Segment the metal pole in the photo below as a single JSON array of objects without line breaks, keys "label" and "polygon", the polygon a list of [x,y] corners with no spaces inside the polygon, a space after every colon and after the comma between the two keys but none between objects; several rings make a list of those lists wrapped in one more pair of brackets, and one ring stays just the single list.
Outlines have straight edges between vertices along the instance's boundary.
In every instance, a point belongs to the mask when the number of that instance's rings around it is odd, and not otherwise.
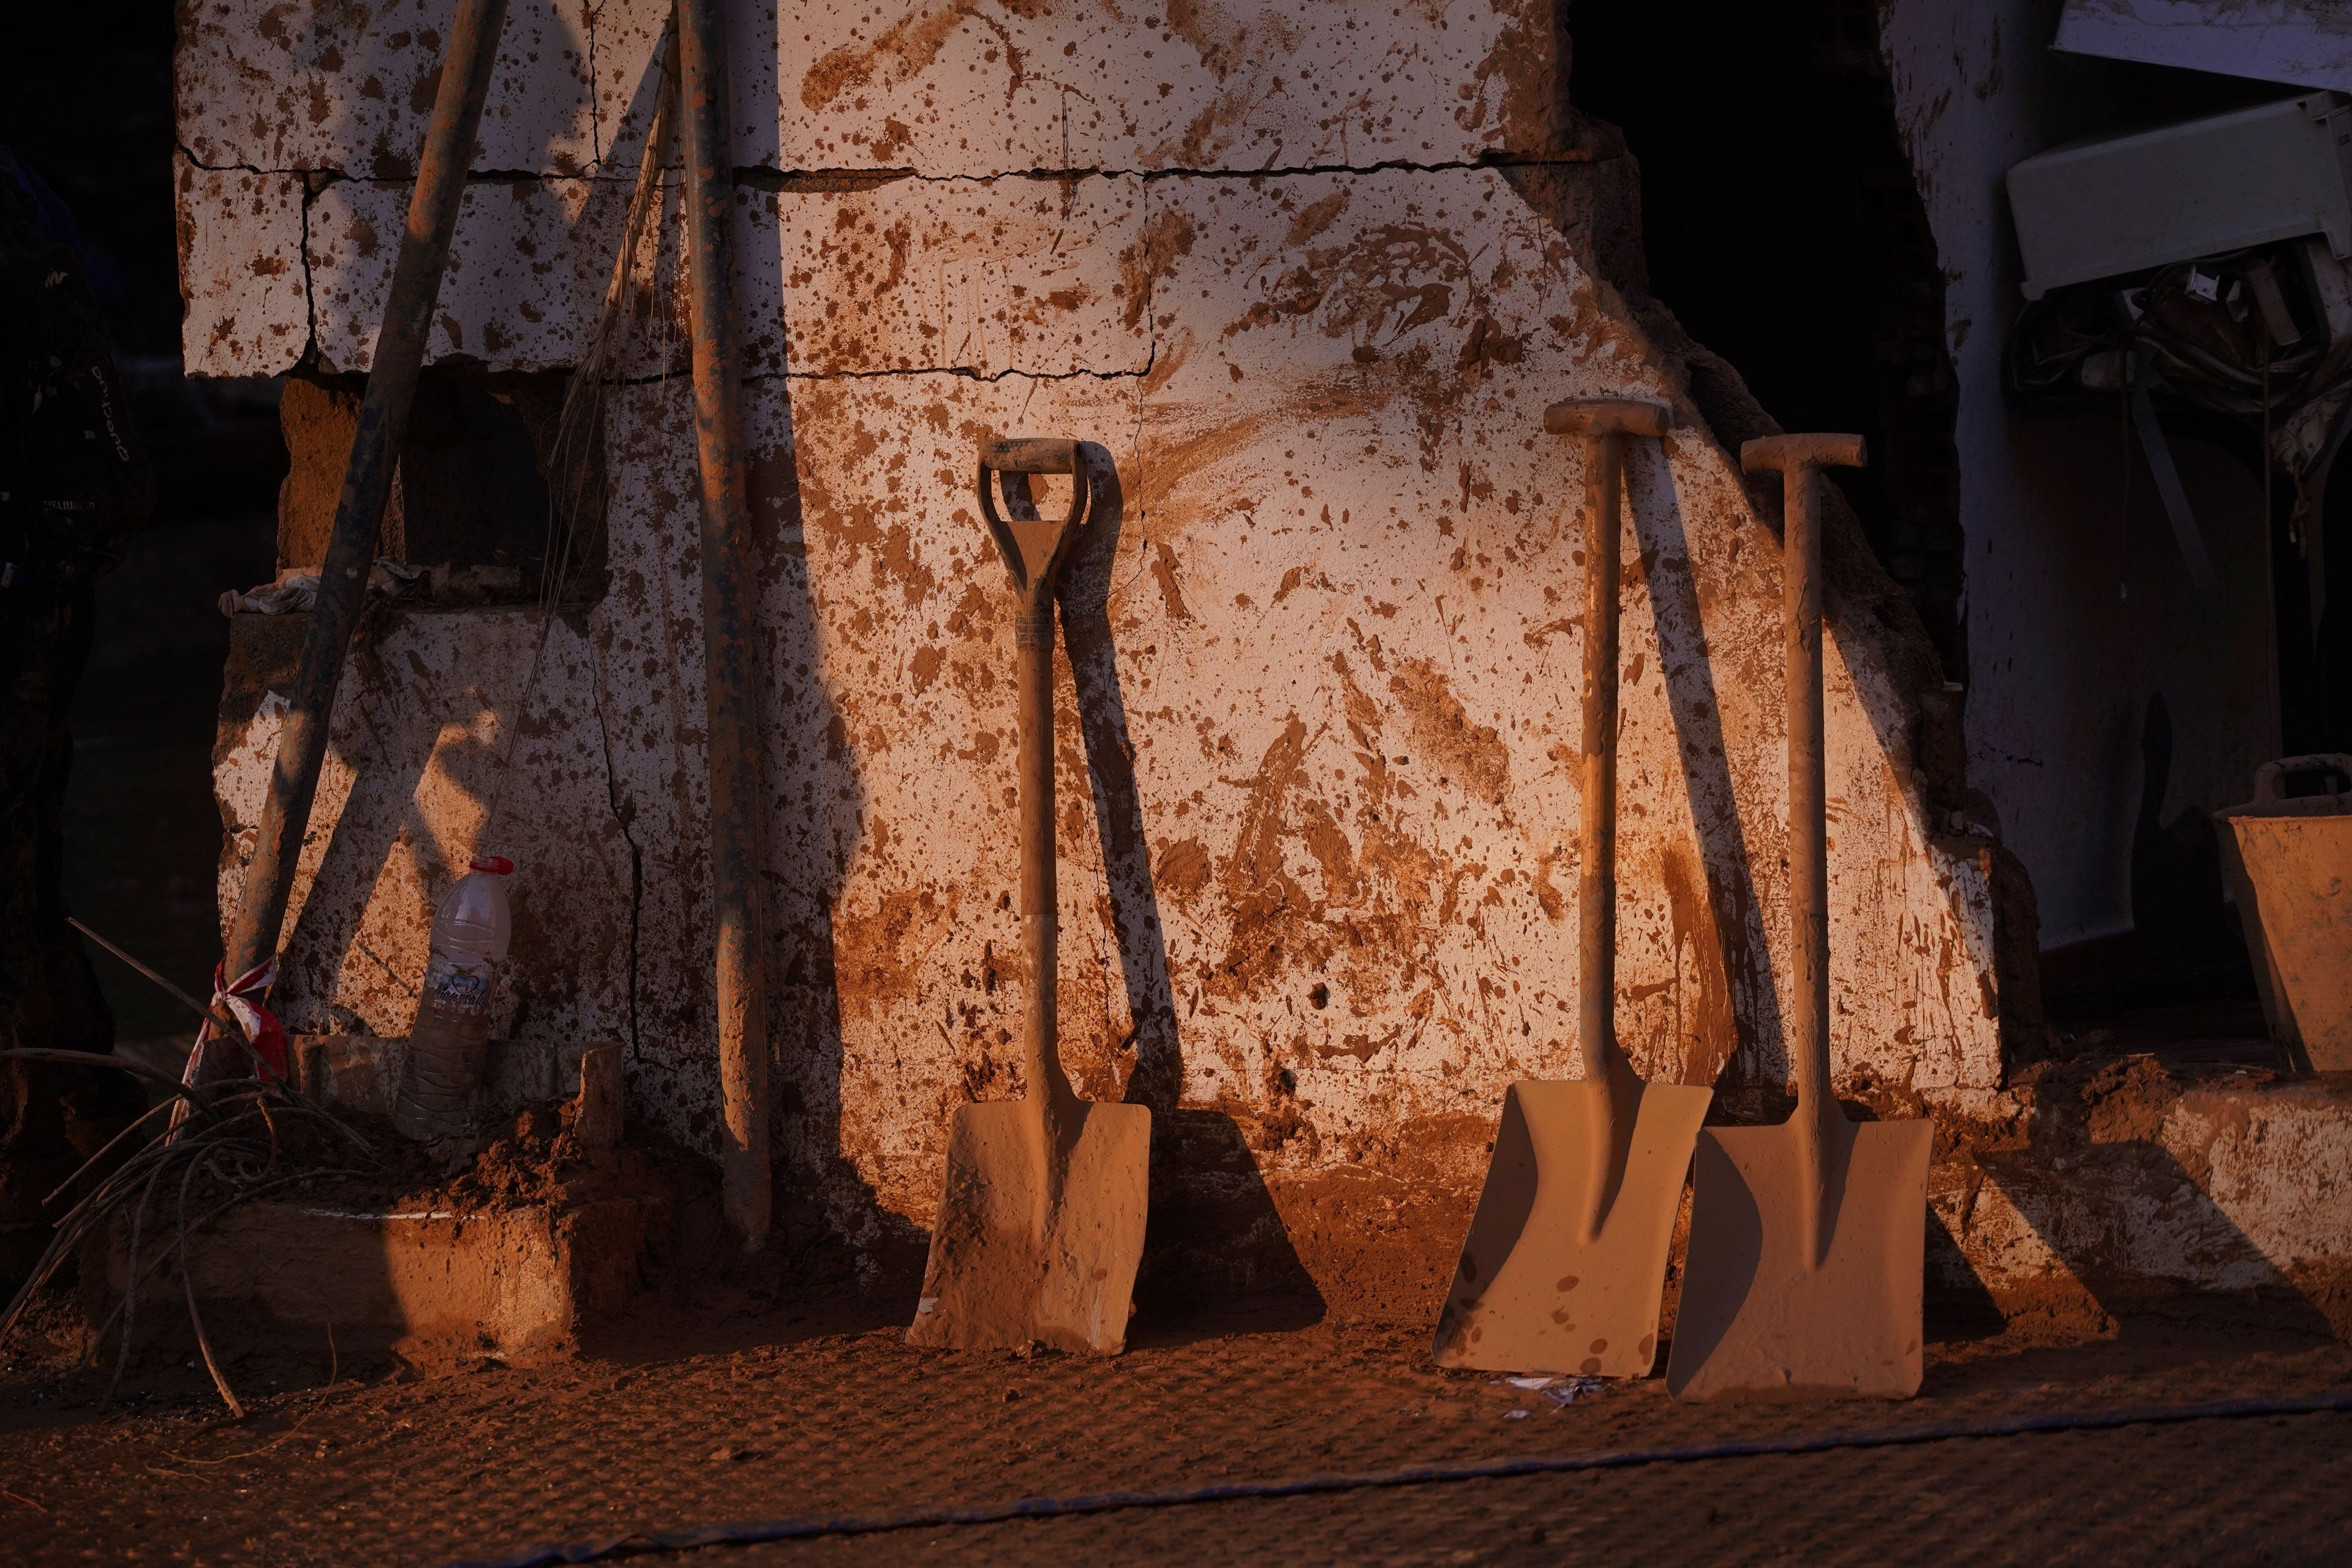
[{"label": "metal pole", "polygon": [[740,409],[740,366],[732,304],[729,226],[733,188],[723,0],[677,0],[693,374],[699,474],[712,893],[717,921],[716,991],[722,1116],[722,1203],[728,1222],[747,1252],[764,1245],[771,1221],[763,921],[759,879],[763,860],[761,763],[752,718],[763,698],[758,676],[758,584],[751,567]]},{"label": "metal pole", "polygon": [[328,547],[245,886],[227,939],[224,978],[232,984],[275,953],[322,764],[341,665],[361,605],[402,446],[503,23],[507,0],[459,0]]}]

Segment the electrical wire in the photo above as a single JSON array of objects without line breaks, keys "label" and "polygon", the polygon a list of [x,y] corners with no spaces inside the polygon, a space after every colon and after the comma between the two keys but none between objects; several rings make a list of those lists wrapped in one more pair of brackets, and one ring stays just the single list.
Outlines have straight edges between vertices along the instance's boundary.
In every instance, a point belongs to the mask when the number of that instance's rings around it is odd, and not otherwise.
[{"label": "electrical wire", "polygon": [[545,1568],[714,1548],[1165,1508],[1644,1467],[1658,1464],[1706,1462],[2069,1431],[2296,1415],[2352,1413],[2352,1391],[2337,1394],[1991,1418],[1806,1435],[1727,1439],[1700,1444],[1415,1467],[1355,1475],[1322,1475],[1281,1481],[1251,1481],[1155,1492],[1113,1492],[1062,1498],[1035,1497],[981,1505],[942,1505],[888,1515],[814,1516],[764,1522],[725,1524],[537,1548],[509,1558],[453,1561],[446,1568]]}]

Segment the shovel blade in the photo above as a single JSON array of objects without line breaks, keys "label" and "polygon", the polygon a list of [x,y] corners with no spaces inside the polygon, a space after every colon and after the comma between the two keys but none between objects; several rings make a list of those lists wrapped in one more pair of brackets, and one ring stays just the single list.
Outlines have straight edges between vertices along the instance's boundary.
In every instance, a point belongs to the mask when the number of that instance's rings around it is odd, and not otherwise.
[{"label": "shovel blade", "polygon": [[1150,1114],[1144,1106],[1085,1103],[1077,1136],[1062,1161],[1059,1202],[1049,1204],[1044,1127],[1035,1107],[1017,1101],[960,1106],[950,1121],[945,1184],[910,1344],[932,1348],[1026,1349],[1035,1342],[1066,1352],[1115,1354],[1122,1350],[1146,1226]]},{"label": "shovel blade", "polygon": [[1594,1200],[1592,1150],[1613,1143],[1606,1097],[1594,1082],[1522,1080],[1507,1089],[1490,1170],[1438,1325],[1433,1354],[1438,1364],[1502,1371],[1644,1377],[1654,1366],[1664,1272],[1685,1175],[1712,1092],[1705,1088],[1650,1084],[1641,1089],[1623,1174],[1597,1234],[1587,1236]]},{"label": "shovel blade", "polygon": [[1804,1157],[1800,1126],[1706,1129],[1699,1140],[1687,1264],[1667,1376],[1668,1393],[1684,1401],[1912,1396],[1920,1384],[1925,1216],[1932,1124],[1920,1119],[1858,1125],[1841,1192],[1832,1192],[1830,1248],[1817,1267],[1806,1255],[1806,1212],[1815,1200],[1804,1189]]}]

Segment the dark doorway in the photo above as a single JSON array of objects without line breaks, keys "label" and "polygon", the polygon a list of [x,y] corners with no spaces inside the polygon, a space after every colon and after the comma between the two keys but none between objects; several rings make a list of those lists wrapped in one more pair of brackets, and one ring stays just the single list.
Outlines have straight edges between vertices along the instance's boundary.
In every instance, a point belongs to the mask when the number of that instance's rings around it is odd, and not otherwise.
[{"label": "dark doorway", "polygon": [[1934,241],[1896,128],[1892,92],[1879,48],[1874,0],[1764,0],[1740,6],[1697,7],[1586,2],[1573,5],[1570,98],[1577,110],[1620,127],[1639,165],[1649,289],[1697,341],[1733,363],[1765,410],[1788,431],[1857,431],[1870,443],[1870,468],[1837,472],[1881,562],[1916,604],[1952,679],[1965,679],[1962,537],[1958,519],[1957,384],[1945,341],[1945,290]]},{"label": "dark doorway", "polygon": [[[287,467],[272,381],[188,383],[181,375],[178,240],[174,206],[173,9],[170,0],[84,0],[12,8],[9,48],[0,51],[0,139],[69,211],[129,387],[132,416],[154,467],[158,497],[152,522],[129,539],[123,565],[97,584],[93,644],[68,724],[77,742],[65,804],[64,890],[67,910],[199,996],[207,994],[220,942],[215,888],[222,837],[210,763],[229,625],[215,605],[224,589],[246,589],[271,578],[277,491]],[[194,1020],[179,1003],[114,959],[91,950],[120,1041],[170,1050],[186,1046]]]}]

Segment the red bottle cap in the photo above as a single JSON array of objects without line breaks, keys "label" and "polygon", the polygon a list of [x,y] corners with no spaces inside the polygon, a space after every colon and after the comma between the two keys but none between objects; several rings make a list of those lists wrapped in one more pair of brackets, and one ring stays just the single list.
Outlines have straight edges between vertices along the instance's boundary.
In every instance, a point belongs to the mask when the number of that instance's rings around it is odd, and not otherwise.
[{"label": "red bottle cap", "polygon": [[504,876],[512,874],[514,870],[513,863],[509,858],[494,856],[478,856],[472,858],[468,868],[474,871]]}]

